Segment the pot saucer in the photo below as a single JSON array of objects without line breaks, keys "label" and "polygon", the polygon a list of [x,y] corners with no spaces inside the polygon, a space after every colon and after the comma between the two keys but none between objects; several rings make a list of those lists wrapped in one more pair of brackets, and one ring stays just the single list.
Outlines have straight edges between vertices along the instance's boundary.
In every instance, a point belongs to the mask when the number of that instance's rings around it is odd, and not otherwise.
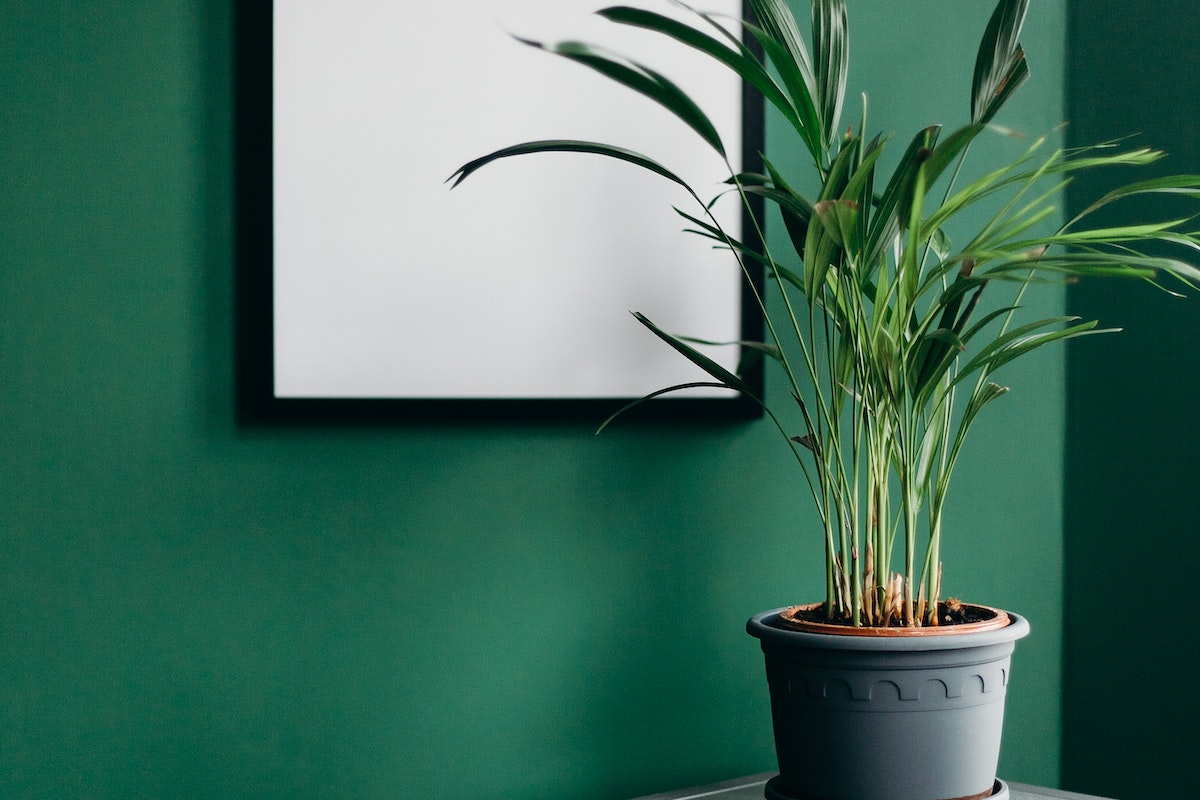
[{"label": "pot saucer", "polygon": [[[764,791],[765,800],[802,800],[799,798],[795,798],[779,790],[776,785],[779,780],[779,775],[767,781]],[[996,779],[993,791],[985,800],[1010,800],[1010,792],[1006,783],[999,779]]]}]

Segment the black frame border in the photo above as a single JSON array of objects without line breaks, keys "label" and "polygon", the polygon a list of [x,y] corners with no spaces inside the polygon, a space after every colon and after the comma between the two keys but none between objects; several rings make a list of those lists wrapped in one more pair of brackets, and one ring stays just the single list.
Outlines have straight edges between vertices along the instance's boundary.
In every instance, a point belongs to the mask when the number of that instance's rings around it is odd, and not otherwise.
[{"label": "black frame border", "polygon": [[[262,0],[239,3],[235,6],[234,53],[235,294],[234,371],[237,416],[240,423],[457,421],[600,421],[634,398],[281,398],[274,395],[273,277],[273,155],[272,151],[273,55],[273,2]],[[659,397],[628,412],[630,420],[747,420],[762,416],[762,407],[754,398],[740,394],[726,398],[674,396]],[[742,97],[742,170],[761,173],[765,133],[763,96],[743,82]],[[741,337],[748,341],[762,341],[765,321],[752,292],[744,282],[741,293]],[[763,219],[763,198],[750,194],[751,210],[743,212],[742,240],[751,248],[761,250],[762,242],[752,217]],[[765,382],[761,358],[742,375],[748,386],[761,398]],[[760,297],[764,283],[762,266],[750,263],[751,279]],[[759,44],[746,34],[746,46],[759,53]],[[749,4],[743,1],[743,18],[750,18]]]}]

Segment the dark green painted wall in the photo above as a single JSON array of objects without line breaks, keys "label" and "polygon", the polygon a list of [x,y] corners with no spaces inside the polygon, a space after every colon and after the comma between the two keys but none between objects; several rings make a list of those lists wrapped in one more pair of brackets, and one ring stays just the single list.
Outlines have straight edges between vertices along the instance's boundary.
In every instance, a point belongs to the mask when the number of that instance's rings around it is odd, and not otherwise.
[{"label": "dark green painted wall", "polygon": [[[629,424],[594,439],[591,420],[568,424],[401,424],[354,429],[238,427],[234,418],[230,3],[219,0],[17,2],[0,4],[0,794],[7,798],[618,798],[768,769],[772,758],[760,656],[741,626],[752,612],[818,594],[818,541],[787,455],[764,423],[689,428]],[[1031,617],[1035,632],[1019,649],[1003,771],[1013,779],[1052,784],[1058,775],[1061,640],[1063,355],[1052,352],[1010,372],[1014,391],[977,432],[973,456],[963,464],[947,555],[949,592],[1014,608]],[[852,6],[857,72],[882,69],[877,93],[897,88],[954,124],[965,116],[967,77],[943,86],[936,55],[949,45],[968,61],[987,12],[945,0],[925,0],[898,17],[887,3]],[[1062,3],[1040,3],[1029,43],[1037,78],[1008,124],[1041,133],[1061,119]],[[871,116],[878,127],[905,132],[928,117],[905,119],[876,96]]]},{"label": "dark green painted wall", "polygon": [[[1200,714],[1200,700],[1192,689],[1195,647],[1186,622],[1192,592],[1186,566],[1200,558],[1200,528],[1195,509],[1200,423],[1195,412],[1200,385],[1200,314],[1195,297],[1180,301],[1140,285],[1083,283],[1070,289],[1069,309],[1126,329],[1118,337],[1079,344],[1070,350],[1066,544],[1068,558],[1063,778],[1065,787],[1131,800],[1194,796],[1195,721]],[[1200,173],[1197,102],[1200,92],[1200,63],[1194,19],[1170,0],[1150,0],[1132,6],[1112,0],[1089,0],[1073,4],[1070,15],[1068,104],[1072,139],[1080,143],[1138,134],[1132,143],[1165,149],[1170,155],[1152,174]],[[1078,181],[1073,204],[1078,208],[1108,187],[1100,178]],[[1178,213],[1179,205],[1140,202],[1122,209],[1125,215]]]}]

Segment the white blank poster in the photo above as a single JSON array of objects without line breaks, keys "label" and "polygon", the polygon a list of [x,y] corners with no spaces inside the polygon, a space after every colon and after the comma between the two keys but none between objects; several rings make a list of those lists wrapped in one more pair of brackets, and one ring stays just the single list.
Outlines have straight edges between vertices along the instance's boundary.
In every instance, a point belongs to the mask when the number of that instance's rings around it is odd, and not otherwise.
[{"label": "white blank poster", "polygon": [[[630,316],[636,309],[672,333],[720,341],[739,339],[741,276],[733,256],[682,230],[689,225],[671,209],[700,212],[682,188],[619,160],[586,154],[533,154],[490,164],[451,192],[445,181],[463,163],[502,147],[533,139],[573,138],[599,141],[641,151],[681,175],[706,199],[718,193],[729,169],[709,146],[665,109],[580,65],[520,43],[512,35],[543,40],[576,39],[605,45],[666,74],[693,96],[714,120],[732,158],[741,153],[741,88],[736,76],[695,51],[651,33],[608,22],[590,13],[603,6],[591,0],[462,0],[452,3],[381,0],[277,0],[274,4],[274,383],[276,397],[303,398],[632,398],[664,386],[707,377]],[[727,229],[739,236],[738,198],[729,195],[716,208]],[[704,9],[737,16],[738,0],[707,0]],[[713,349],[716,360],[733,368],[737,347]],[[666,1],[645,6],[683,18],[691,16]]]}]

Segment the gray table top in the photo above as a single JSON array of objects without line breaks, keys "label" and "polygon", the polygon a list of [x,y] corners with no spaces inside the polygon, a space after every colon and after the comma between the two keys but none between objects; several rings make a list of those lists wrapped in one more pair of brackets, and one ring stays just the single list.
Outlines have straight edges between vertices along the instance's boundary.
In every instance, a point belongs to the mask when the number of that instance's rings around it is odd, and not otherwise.
[{"label": "gray table top", "polygon": [[[764,773],[701,787],[696,787],[642,797],[635,800],[729,800],[763,800],[763,786],[775,773]],[[1020,783],[1008,782],[1010,793],[1010,800],[1105,800],[1105,798],[1032,786]]]}]

